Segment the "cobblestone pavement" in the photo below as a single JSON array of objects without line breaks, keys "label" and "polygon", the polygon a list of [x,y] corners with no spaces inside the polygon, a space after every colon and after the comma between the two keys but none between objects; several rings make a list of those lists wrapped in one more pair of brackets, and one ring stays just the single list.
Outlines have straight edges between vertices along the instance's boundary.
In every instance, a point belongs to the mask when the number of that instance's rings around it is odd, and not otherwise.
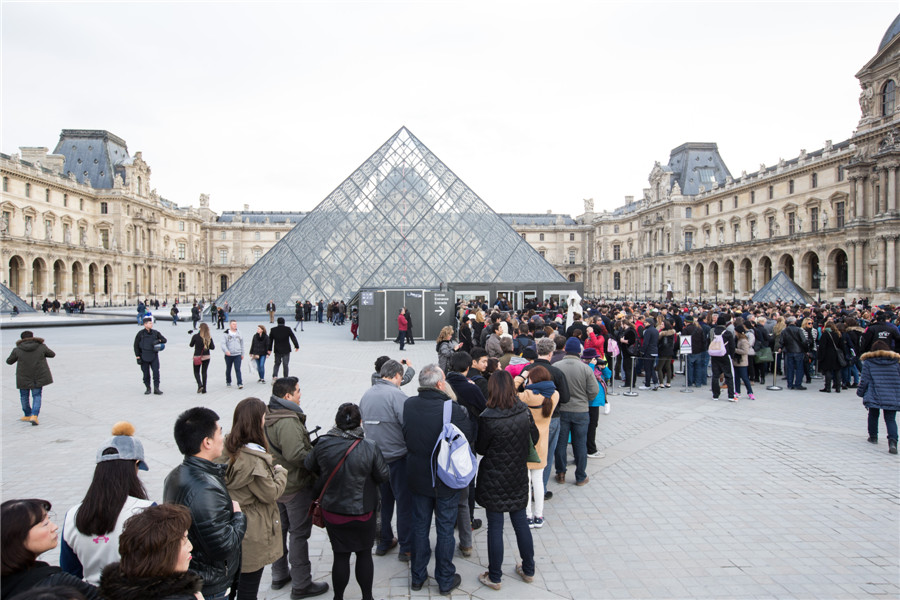
[{"label": "cobblestone pavement", "polygon": [[[453,598],[848,598],[900,596],[900,461],[887,453],[883,422],[880,445],[866,444],[866,412],[852,390],[839,394],[819,394],[814,380],[808,391],[757,391],[757,401],[713,401],[707,389],[684,395],[676,388],[612,398],[612,414],[601,416],[597,439],[607,458],[589,460],[590,483],[582,488],[550,482],[554,496],[545,507],[546,526],[533,532],[538,573],[533,584],[522,583],[515,575],[515,539],[507,521],[503,589],[497,592],[480,585],[476,576],[487,568],[486,530],[476,530],[474,556],[454,560],[463,582]],[[58,354],[51,362],[55,383],[45,389],[39,428],[22,423],[13,367],[2,366],[2,498],[41,497],[51,500],[58,519],[83,496],[92,475],[96,450],[116,420],[130,419],[144,445],[150,472],[141,474],[152,499],[161,498],[164,475],[181,460],[172,438],[172,425],[179,411],[200,404],[216,409],[227,431],[236,402],[252,394],[266,400],[271,386],[259,384],[244,364],[244,390],[224,387],[224,361],[217,355],[210,367],[209,395],[195,395],[186,323],[157,325],[170,342],[161,357],[163,397],[145,396],[131,348],[137,325],[43,328],[34,331]],[[358,400],[368,386],[374,359],[381,354],[407,357],[417,368],[435,360],[434,342],[422,339],[401,354],[392,342],[351,342],[348,328],[310,323],[300,335],[301,350],[291,356],[291,373],[300,377],[308,423],[328,428],[339,403]],[[439,596],[433,580],[419,592],[410,591],[406,566],[393,553],[376,559],[376,599]],[[331,551],[324,530],[315,530],[310,542],[314,578],[330,582]],[[266,568],[259,598],[288,599],[290,590],[272,591]],[[2,345],[6,357],[20,331],[3,330]],[[248,341],[258,321],[242,319],[240,328]],[[360,591],[352,582],[346,597],[358,597]],[[414,395],[415,382],[403,388]]]}]

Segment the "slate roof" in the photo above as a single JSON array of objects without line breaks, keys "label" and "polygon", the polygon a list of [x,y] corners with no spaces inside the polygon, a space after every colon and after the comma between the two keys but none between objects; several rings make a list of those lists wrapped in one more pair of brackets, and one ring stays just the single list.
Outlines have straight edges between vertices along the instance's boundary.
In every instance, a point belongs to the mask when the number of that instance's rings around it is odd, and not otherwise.
[{"label": "slate roof", "polygon": [[893,38],[900,33],[900,13],[893,21],[885,33],[879,45],[878,51],[880,52],[884,47],[888,45]]},{"label": "slate roof", "polygon": [[60,139],[53,153],[63,155],[65,159],[63,175],[67,176],[71,171],[79,183],[88,183],[96,189],[112,189],[115,175],[120,172],[124,178],[124,164],[131,161],[126,142],[117,136],[105,130],[89,130],[63,129],[60,135]]},{"label": "slate roof", "polygon": [[[526,213],[498,213],[498,216],[509,224],[519,226],[544,226],[548,227],[561,224],[566,226],[577,225],[577,221],[567,214]],[[562,223],[558,222],[558,217],[562,217]]]},{"label": "slate roof", "polygon": [[306,211],[282,212],[258,211],[225,211],[218,217],[217,222],[223,223],[242,222],[249,220],[250,223],[257,224],[264,224],[267,218],[271,224],[281,223],[285,223],[289,218],[292,224],[299,223],[310,212]]},{"label": "slate roof", "polygon": [[717,144],[713,143],[685,143],[671,151],[669,161],[664,169],[671,172],[669,190],[677,180],[683,195],[691,196],[699,194],[701,186],[706,190],[711,190],[715,182],[723,186],[727,177],[731,176],[729,171],[718,151]]}]

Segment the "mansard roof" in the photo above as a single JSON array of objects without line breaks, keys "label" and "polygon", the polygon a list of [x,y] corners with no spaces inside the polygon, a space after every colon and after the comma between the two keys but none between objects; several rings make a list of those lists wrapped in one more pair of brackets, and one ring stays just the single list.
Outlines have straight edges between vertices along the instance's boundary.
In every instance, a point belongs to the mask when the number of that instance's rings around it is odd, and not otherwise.
[{"label": "mansard roof", "polygon": [[671,151],[669,161],[664,170],[672,172],[669,184],[670,188],[676,181],[679,185],[683,195],[692,196],[712,188],[714,184],[724,185],[726,178],[731,176],[729,171],[718,151],[716,143],[693,143],[684,143]]},{"label": "mansard roof", "polygon": [[900,14],[898,14],[886,31],[878,47],[878,51],[880,51],[889,44],[892,39],[900,33]]},{"label": "mansard roof", "polygon": [[288,211],[284,212],[262,211],[224,211],[216,221],[220,223],[243,222],[248,222],[254,224],[265,224],[267,219],[271,224],[282,223],[286,223],[289,219],[292,224],[300,222],[305,216],[309,214],[309,211]]},{"label": "mansard roof", "polygon": [[498,216],[509,224],[516,226],[540,226],[549,227],[561,225],[570,226],[578,225],[577,221],[567,214],[543,213],[499,213]]},{"label": "mansard roof", "polygon": [[73,174],[79,183],[87,183],[96,189],[110,189],[114,187],[114,176],[121,171],[124,179],[124,164],[131,160],[125,140],[105,130],[63,129],[54,153],[65,156],[63,175]]}]

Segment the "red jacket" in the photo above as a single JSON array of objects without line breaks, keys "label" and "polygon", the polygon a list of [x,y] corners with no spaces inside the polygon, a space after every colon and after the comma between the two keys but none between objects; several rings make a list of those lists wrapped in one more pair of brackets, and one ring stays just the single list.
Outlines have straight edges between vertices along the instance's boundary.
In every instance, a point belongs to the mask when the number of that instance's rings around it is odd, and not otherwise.
[{"label": "red jacket", "polygon": [[407,331],[408,325],[408,324],[407,320],[405,316],[401,314],[402,315],[398,315],[398,321],[397,319],[398,326],[398,330],[401,331]]}]

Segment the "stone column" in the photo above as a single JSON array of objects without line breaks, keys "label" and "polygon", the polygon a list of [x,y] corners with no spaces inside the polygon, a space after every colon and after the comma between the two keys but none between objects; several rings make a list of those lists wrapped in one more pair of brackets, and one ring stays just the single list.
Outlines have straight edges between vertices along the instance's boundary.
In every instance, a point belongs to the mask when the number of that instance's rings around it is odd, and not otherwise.
[{"label": "stone column", "polygon": [[875,247],[876,251],[876,260],[877,262],[875,284],[877,290],[884,290],[886,278],[886,262],[885,258],[886,254],[886,238],[882,236],[877,238]]},{"label": "stone column", "polygon": [[897,209],[896,186],[897,166],[891,166],[886,170],[887,186],[887,212],[892,213]]},{"label": "stone column", "polygon": [[846,250],[847,260],[847,290],[849,291],[855,289],[856,281],[856,263],[855,259],[856,251],[856,241],[848,241]]},{"label": "stone column", "polygon": [[848,221],[859,218],[860,214],[857,202],[857,178],[852,176],[848,178],[850,183],[849,188],[849,200],[847,203],[847,209],[853,213],[848,215],[847,216]]},{"label": "stone column", "polygon": [[886,287],[892,291],[896,290],[896,238],[892,236],[886,238],[886,249],[887,253],[886,260]]},{"label": "stone column", "polygon": [[855,248],[855,260],[856,268],[855,287],[858,292],[863,292],[864,268],[864,256],[866,243],[862,241],[857,241]]}]

